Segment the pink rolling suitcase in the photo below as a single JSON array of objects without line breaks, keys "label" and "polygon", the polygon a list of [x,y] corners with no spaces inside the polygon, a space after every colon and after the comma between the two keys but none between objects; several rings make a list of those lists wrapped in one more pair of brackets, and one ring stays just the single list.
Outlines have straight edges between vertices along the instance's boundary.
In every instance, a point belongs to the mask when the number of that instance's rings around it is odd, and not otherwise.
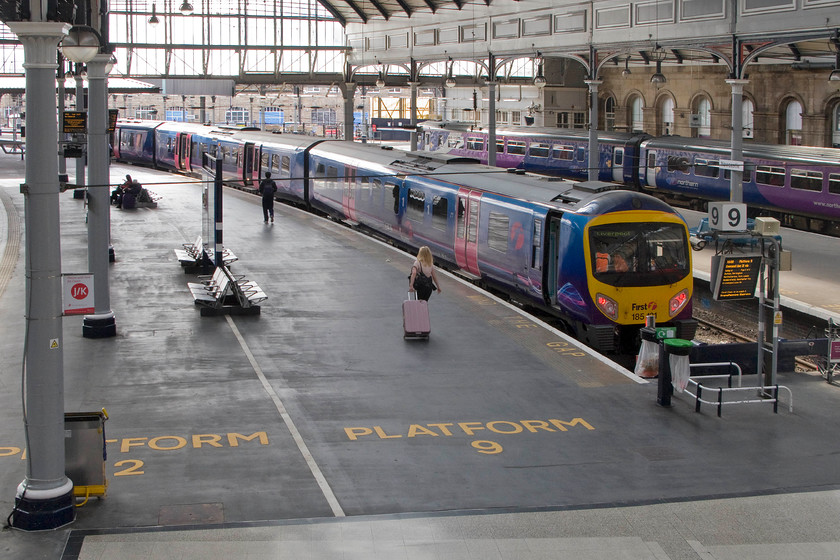
[{"label": "pink rolling suitcase", "polygon": [[424,300],[418,300],[415,292],[408,292],[408,299],[403,302],[404,339],[415,338],[428,339],[430,332],[430,321],[428,309],[428,302]]}]

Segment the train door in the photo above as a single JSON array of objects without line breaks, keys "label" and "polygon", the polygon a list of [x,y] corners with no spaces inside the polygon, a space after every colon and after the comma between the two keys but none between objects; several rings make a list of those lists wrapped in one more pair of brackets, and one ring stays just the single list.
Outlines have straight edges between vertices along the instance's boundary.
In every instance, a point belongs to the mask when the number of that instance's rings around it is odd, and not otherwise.
[{"label": "train door", "polygon": [[646,184],[651,187],[656,187],[656,150],[649,150],[646,154],[646,163],[645,168],[646,172],[645,179]]},{"label": "train door", "polygon": [[[356,202],[356,177],[357,171],[355,167],[345,166],[344,171],[344,177],[342,180],[343,189],[342,190],[342,205],[344,209],[344,213],[346,217],[353,221],[357,221]],[[334,168],[330,167],[331,173]],[[335,180],[339,180],[337,176]]]},{"label": "train door", "polygon": [[623,183],[624,152],[624,147],[615,147],[614,149],[612,161],[612,179],[614,182]]},{"label": "train door", "polygon": [[253,182],[253,171],[255,159],[254,153],[255,153],[255,143],[245,142],[244,147],[242,166],[242,176],[245,185],[251,185]]},{"label": "train door", "polygon": [[455,247],[456,264],[463,270],[480,277],[480,272],[478,264],[478,228],[481,193],[467,189],[461,189],[457,198],[456,232]]},{"label": "train door", "polygon": [[547,218],[547,223],[545,239],[544,257],[545,267],[543,273],[544,280],[543,285],[543,298],[552,305],[557,303],[558,273],[558,260],[560,236],[560,227],[561,223],[560,216],[550,214]]},{"label": "train door", "polygon": [[175,161],[177,169],[182,170],[186,170],[189,168],[190,146],[190,135],[187,133],[178,133],[176,137],[176,146]]}]

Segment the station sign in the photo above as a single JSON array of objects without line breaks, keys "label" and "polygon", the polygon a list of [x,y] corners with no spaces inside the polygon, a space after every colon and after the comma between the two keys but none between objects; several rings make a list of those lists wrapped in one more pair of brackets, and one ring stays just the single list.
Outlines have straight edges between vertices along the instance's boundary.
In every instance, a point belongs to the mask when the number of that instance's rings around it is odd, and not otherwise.
[{"label": "station sign", "polygon": [[710,278],[712,294],[715,300],[726,300],[749,299],[754,297],[758,278],[763,258],[759,255],[736,256],[726,255],[717,255],[712,257]]},{"label": "station sign", "polygon": [[64,315],[92,314],[95,310],[94,299],[94,276],[91,272],[81,274],[62,274],[63,294],[62,304]]},{"label": "station sign", "polygon": [[108,112],[109,116],[108,127],[108,132],[115,132],[119,113],[119,109],[109,109]]},{"label": "station sign", "polygon": [[86,134],[87,130],[87,113],[84,111],[64,111],[62,115],[62,132],[68,134]]},{"label": "station sign", "polygon": [[747,209],[746,204],[729,202],[715,202],[709,204],[709,208],[708,219],[711,230],[716,231],[747,231]]},{"label": "station sign", "polygon": [[728,160],[720,160],[719,165],[720,169],[728,170],[733,171],[744,171],[744,161]]}]

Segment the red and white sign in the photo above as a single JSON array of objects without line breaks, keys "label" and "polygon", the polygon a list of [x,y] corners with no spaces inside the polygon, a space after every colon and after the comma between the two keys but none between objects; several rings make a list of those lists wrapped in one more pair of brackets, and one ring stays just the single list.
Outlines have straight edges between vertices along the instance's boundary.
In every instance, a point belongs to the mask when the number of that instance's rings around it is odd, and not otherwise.
[{"label": "red and white sign", "polygon": [[63,284],[63,315],[90,314],[95,312],[94,301],[94,279],[93,274],[62,274]]}]

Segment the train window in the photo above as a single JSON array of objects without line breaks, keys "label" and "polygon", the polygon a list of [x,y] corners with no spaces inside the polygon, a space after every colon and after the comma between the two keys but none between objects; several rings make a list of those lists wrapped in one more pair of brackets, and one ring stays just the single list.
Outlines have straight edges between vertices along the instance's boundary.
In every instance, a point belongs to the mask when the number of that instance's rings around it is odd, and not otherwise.
[{"label": "train window", "polygon": [[[742,173],[742,183],[750,183],[752,175],[752,171],[745,165],[745,167]],[[725,169],[723,175],[724,180],[730,181],[731,177],[731,173],[729,169]]]},{"label": "train window", "polygon": [[467,149],[471,150],[482,151],[484,150],[484,139],[479,137],[467,137]]},{"label": "train window", "polygon": [[656,166],[656,152],[648,152],[647,157],[647,168],[650,169],[654,169]]},{"label": "train window", "polygon": [[459,197],[457,205],[457,217],[456,221],[457,227],[456,235],[458,239],[463,239],[465,236],[465,225],[464,221],[465,211],[466,210],[465,206],[464,199]]},{"label": "train window", "polygon": [[[390,183],[386,183],[384,187],[386,193],[390,193],[390,200],[392,200],[393,210],[394,214],[399,214],[400,206],[400,193],[399,188],[396,184]],[[374,188],[377,188],[377,185],[382,183],[379,179],[374,179]],[[388,200],[386,196],[386,204]]]},{"label": "train window", "polygon": [[432,226],[436,229],[443,231],[447,231],[448,215],[448,199],[437,195],[435,195],[432,200]]},{"label": "train window", "polygon": [[425,192],[418,189],[409,189],[407,203],[406,216],[413,221],[422,223],[424,219],[425,203]]},{"label": "train window", "polygon": [[653,286],[674,283],[686,277],[690,272],[688,253],[689,249],[684,227],[679,224],[651,222],[630,222],[628,223],[613,223],[590,227],[589,238],[591,270],[597,280],[616,287],[629,286]]},{"label": "train window", "polygon": [[718,161],[696,158],[694,165],[694,175],[698,176],[716,178],[719,176],[719,163]]},{"label": "train window", "polygon": [[282,176],[290,177],[290,160],[289,156],[283,156],[281,159],[281,168]]},{"label": "train window", "polygon": [[172,154],[174,153],[175,144],[172,138],[168,138],[167,141],[167,153],[171,155]]},{"label": "train window", "polygon": [[270,166],[271,155],[267,153],[262,153],[260,158],[261,166],[262,168],[266,170],[270,170],[271,164]]},{"label": "train window", "polygon": [[276,154],[272,156],[272,158],[271,169],[279,174],[280,166],[280,157]]},{"label": "train window", "polygon": [[479,204],[478,200],[472,199],[469,202],[470,206],[469,219],[469,223],[467,239],[467,243],[476,243],[477,239],[477,235],[479,214]]},{"label": "train window", "polygon": [[615,149],[613,157],[613,167],[623,167],[623,159],[624,153],[622,149]]},{"label": "train window", "polygon": [[528,151],[528,155],[532,157],[537,157],[548,158],[550,151],[550,146],[547,144],[538,144],[530,144]]},{"label": "train window", "polygon": [[689,162],[687,158],[682,156],[675,156],[671,155],[673,156],[668,156],[667,162],[668,164],[667,168],[669,172],[681,172],[687,174],[689,173]]},{"label": "train window", "polygon": [[316,178],[320,177],[324,177],[326,173],[325,174],[326,169],[325,165],[321,163],[318,163],[316,167],[315,176]]},{"label": "train window", "polygon": [[822,191],[823,176],[822,172],[799,169],[793,168],[795,169],[791,169],[791,187],[795,189],[818,192]]},{"label": "train window", "polygon": [[462,137],[450,134],[447,140],[447,146],[450,148],[462,148],[464,144]]},{"label": "train window", "polygon": [[507,215],[495,212],[490,212],[488,223],[488,247],[497,251],[506,253],[508,248],[508,240],[510,225],[510,220]]},{"label": "train window", "polygon": [[513,141],[509,140],[507,144],[507,153],[517,155],[525,155],[526,151],[526,143],[522,141]]},{"label": "train window", "polygon": [[541,270],[542,266],[542,249],[541,242],[542,232],[541,234],[542,226],[542,220],[536,218],[534,221],[532,243],[532,257],[531,268],[537,270]]},{"label": "train window", "polygon": [[338,182],[338,172],[337,168],[333,166],[329,166],[327,169],[327,179],[329,182],[334,184]]},{"label": "train window", "polygon": [[556,145],[552,147],[552,156],[554,159],[565,160],[573,160],[573,147],[567,146],[558,146]]},{"label": "train window", "polygon": [[580,161],[585,161],[586,157],[586,149],[583,147],[578,147],[577,150],[577,160]]},{"label": "train window", "polygon": [[785,183],[785,169],[780,167],[766,166],[757,166],[756,171],[756,183],[771,186],[783,187]]},{"label": "train window", "polygon": [[830,173],[828,179],[828,189],[829,193],[834,194],[840,194],[840,174],[834,173]]},{"label": "train window", "polygon": [[496,144],[496,152],[499,153],[504,153],[504,139],[497,139]]}]

